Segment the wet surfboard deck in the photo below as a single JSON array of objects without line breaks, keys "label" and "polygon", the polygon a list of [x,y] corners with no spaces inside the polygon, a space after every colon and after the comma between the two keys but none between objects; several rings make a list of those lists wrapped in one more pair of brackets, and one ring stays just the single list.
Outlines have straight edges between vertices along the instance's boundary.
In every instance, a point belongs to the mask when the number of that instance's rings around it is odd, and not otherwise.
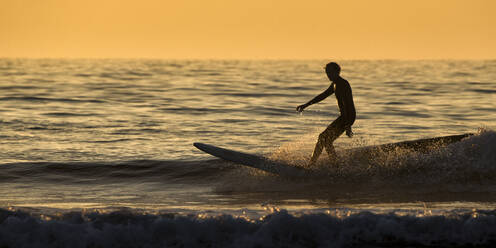
[{"label": "wet surfboard deck", "polygon": [[[303,177],[311,175],[315,173],[314,171],[300,167],[297,167],[278,162],[272,161],[262,156],[246,153],[202,143],[194,143],[193,145],[200,150],[219,158],[238,164],[258,169],[267,172],[287,177]],[[405,149],[420,152],[427,152],[435,147],[442,147],[459,141],[472,135],[470,132],[465,134],[446,136],[391,143],[373,146],[368,146],[344,150],[345,153],[351,153],[362,158],[369,159],[366,157],[373,156],[375,151],[386,152],[390,152],[399,149]]]}]

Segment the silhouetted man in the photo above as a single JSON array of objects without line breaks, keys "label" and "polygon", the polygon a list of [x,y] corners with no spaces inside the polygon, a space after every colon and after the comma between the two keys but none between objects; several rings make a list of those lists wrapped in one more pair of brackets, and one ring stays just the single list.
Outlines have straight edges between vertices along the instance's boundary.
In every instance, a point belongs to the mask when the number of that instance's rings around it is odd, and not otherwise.
[{"label": "silhouetted man", "polygon": [[301,112],[307,107],[323,100],[332,94],[335,93],[341,115],[335,120],[320,134],[309,164],[310,166],[314,166],[324,147],[325,147],[331,162],[336,159],[336,155],[333,144],[334,140],[338,138],[342,133],[346,131],[346,135],[351,138],[353,134],[351,127],[355,121],[356,115],[350,84],[345,79],[340,76],[340,66],[334,62],[330,62],[325,66],[326,73],[331,82],[330,87],[307,103],[299,106],[295,109],[299,112]]}]

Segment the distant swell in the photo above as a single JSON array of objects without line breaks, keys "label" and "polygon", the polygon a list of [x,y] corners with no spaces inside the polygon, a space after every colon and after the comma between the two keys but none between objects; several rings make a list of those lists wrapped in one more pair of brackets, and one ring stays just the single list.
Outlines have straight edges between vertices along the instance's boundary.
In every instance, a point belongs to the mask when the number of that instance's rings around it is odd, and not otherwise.
[{"label": "distant swell", "polygon": [[147,247],[475,247],[496,245],[496,215],[495,211],[466,213],[460,214],[454,213],[438,216],[425,216],[386,214],[375,214],[368,212],[339,216],[327,214],[306,214],[299,216],[292,215],[285,211],[278,211],[259,219],[226,215],[215,216],[164,214],[145,214],[122,211],[108,213],[88,212],[75,212],[59,215],[34,217],[27,213],[18,211],[0,210],[0,247],[7,247]]},{"label": "distant swell", "polygon": [[61,98],[54,98],[34,97],[2,97],[1,96],[0,101],[18,101],[39,102],[76,102],[97,103],[101,103],[105,102],[105,101],[93,99],[87,99],[89,100],[81,99]]}]

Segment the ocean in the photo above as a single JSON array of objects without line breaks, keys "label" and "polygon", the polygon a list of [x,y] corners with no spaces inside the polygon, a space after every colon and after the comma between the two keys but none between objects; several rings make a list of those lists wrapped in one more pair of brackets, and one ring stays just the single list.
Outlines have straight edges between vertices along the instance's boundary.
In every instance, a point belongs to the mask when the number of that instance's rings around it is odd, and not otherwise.
[{"label": "ocean", "polygon": [[337,61],[342,67],[341,75],[351,83],[357,112],[353,139],[342,135],[335,143],[337,152],[350,148],[425,138],[470,133],[475,135],[447,146],[436,147],[425,153],[402,150],[374,155],[374,160],[365,162],[356,157],[341,155],[344,166],[329,166],[325,151],[318,163],[321,176],[298,180],[281,177],[224,161],[197,150],[192,143],[201,142],[263,156],[295,166],[307,165],[318,135],[339,115],[335,96],[330,97],[299,114],[294,109],[326,89],[330,85],[323,68],[328,61],[318,60],[192,60],[110,59],[4,59],[0,64],[0,247],[443,247],[482,247],[496,244],[496,60],[349,60]]}]

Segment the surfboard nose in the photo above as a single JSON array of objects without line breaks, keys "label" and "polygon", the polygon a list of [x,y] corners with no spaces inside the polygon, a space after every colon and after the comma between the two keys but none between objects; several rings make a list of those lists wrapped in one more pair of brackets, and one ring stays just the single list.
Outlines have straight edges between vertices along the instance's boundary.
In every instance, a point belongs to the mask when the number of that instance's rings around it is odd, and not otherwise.
[{"label": "surfboard nose", "polygon": [[205,147],[208,145],[198,142],[194,142],[193,145],[194,146],[199,149],[203,148],[201,147]]}]

